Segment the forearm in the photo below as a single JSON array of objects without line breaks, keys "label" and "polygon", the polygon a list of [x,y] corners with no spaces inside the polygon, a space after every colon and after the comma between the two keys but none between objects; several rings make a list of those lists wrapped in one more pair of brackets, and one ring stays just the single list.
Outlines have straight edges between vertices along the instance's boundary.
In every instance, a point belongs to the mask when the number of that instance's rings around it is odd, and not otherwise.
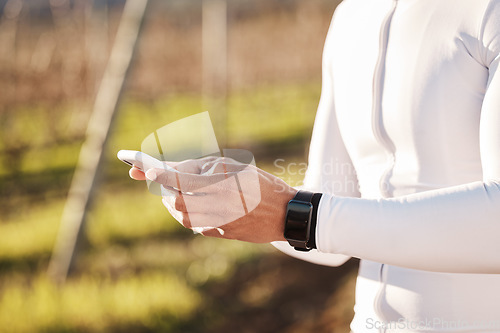
[{"label": "forearm", "polygon": [[500,185],[497,181],[471,183],[465,185],[410,195],[398,198],[373,200],[353,198],[345,198],[323,195],[319,209],[316,244],[321,252],[342,254],[383,263],[417,269],[446,272],[477,273],[500,273],[500,243],[497,238],[500,233]]},{"label": "forearm", "polygon": [[295,258],[316,264],[336,267],[341,265],[345,263],[351,257],[339,254],[323,253],[319,252],[315,249],[308,252],[301,252],[296,250],[287,243],[288,242],[273,242],[271,243],[275,248],[284,253]]}]

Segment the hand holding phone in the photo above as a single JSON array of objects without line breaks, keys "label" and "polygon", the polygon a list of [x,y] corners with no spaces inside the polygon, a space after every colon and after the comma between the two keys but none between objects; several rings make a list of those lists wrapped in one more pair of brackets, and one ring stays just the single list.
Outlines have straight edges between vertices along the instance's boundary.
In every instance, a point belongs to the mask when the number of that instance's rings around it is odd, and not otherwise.
[{"label": "hand holding phone", "polygon": [[[117,153],[117,157],[123,162],[138,169],[144,173],[151,169],[161,169],[179,173],[179,171],[170,166],[163,162],[147,154],[140,151],[126,150],[121,150]],[[175,187],[167,186],[160,186],[160,184],[156,184],[147,179],[148,187],[151,193],[158,195],[169,195],[168,190],[182,193],[182,194],[191,196],[194,195],[204,195],[204,193],[197,193],[182,191]]]}]

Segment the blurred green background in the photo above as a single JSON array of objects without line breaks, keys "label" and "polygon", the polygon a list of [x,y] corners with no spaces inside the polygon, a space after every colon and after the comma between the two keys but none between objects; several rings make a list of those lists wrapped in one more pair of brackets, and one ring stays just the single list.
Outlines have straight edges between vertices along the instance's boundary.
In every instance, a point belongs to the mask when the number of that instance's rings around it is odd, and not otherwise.
[{"label": "blurred green background", "polygon": [[[128,168],[115,158],[119,149],[139,149],[142,139],[160,126],[207,109],[206,99],[202,98],[201,0],[151,0],[147,11],[139,44],[106,152],[104,167],[100,171],[100,184],[84,230],[86,240],[76,259],[75,268],[63,286],[57,286],[47,277],[47,268],[58,231],[61,216],[93,103],[109,54],[123,6],[124,1],[50,0],[0,0],[0,332],[346,332],[352,315],[354,281],[358,264],[353,260],[338,268],[321,267],[287,257],[270,246],[206,238],[184,229],[168,215],[159,198],[149,194],[145,184],[128,179]],[[300,185],[321,86],[321,55],[323,43],[337,0],[229,0],[227,10],[228,24],[227,93],[219,109],[208,109],[217,132],[224,138],[224,148],[248,149],[254,153],[258,166],[285,179],[292,185]]]}]

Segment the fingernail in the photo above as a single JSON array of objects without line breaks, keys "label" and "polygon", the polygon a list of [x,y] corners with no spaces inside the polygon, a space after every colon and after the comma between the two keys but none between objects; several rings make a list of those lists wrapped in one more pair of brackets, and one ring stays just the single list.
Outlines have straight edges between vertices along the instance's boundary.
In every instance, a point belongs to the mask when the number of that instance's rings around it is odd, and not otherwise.
[{"label": "fingernail", "polygon": [[157,178],[157,173],[155,169],[149,169],[146,173],[146,178],[147,178],[152,181],[155,181]]}]

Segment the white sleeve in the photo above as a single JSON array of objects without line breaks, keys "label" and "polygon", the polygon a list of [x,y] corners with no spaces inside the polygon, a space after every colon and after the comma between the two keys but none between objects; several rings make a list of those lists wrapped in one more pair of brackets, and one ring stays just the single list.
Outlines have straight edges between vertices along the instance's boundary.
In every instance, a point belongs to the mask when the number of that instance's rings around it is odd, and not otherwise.
[{"label": "white sleeve", "polygon": [[321,253],[314,249],[308,252],[303,252],[294,250],[287,242],[283,241],[273,242],[271,243],[275,248],[288,255],[292,257],[316,264],[321,265],[336,267],[341,265],[345,263],[351,257],[339,254]]},{"label": "white sleeve", "polygon": [[326,194],[322,197],[318,218],[317,242],[319,250],[326,253],[339,253],[383,263],[417,269],[444,272],[475,273],[500,273],[500,72],[499,68],[500,56],[500,10],[496,10],[496,14],[491,11],[482,30],[483,63],[489,70],[488,84],[481,111],[480,130],[480,149],[483,172],[483,181],[410,195],[398,198],[373,200],[353,198],[341,198]]},{"label": "white sleeve", "polygon": [[[331,56],[328,51],[332,48],[327,46],[331,41],[331,32],[334,20],[333,18],[325,44],[322,67],[322,90],[309,151],[309,164],[302,189],[323,193],[328,192],[340,196],[359,196],[357,180],[353,166],[340,135],[336,119],[333,96],[332,76],[330,62]],[[281,251],[293,257],[317,264],[332,266],[339,266],[346,262],[351,256],[329,253],[321,253],[314,249],[309,252],[300,252],[295,250],[286,242],[275,242],[271,244]],[[344,172],[338,172],[340,168]],[[319,233],[316,232],[316,240]]]}]

